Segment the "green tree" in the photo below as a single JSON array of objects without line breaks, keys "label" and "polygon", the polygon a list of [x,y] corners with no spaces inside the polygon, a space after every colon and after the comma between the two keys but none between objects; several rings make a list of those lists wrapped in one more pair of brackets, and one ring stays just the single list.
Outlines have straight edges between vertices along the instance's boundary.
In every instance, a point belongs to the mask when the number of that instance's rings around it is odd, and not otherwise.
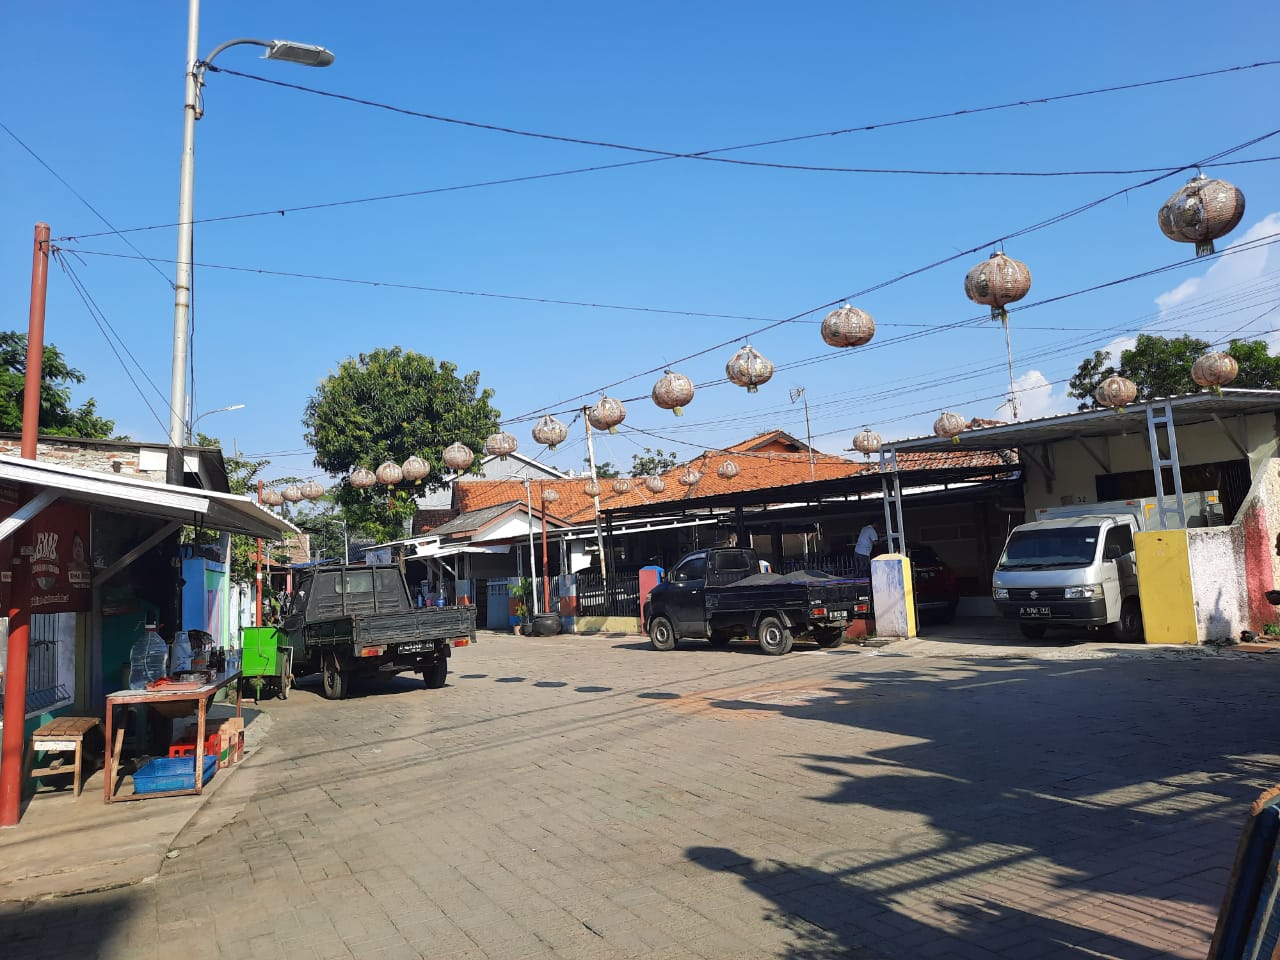
[{"label": "green tree", "polygon": [[675,451],[666,451],[645,447],[643,454],[633,454],[633,462],[631,472],[632,477],[641,477],[662,474],[675,467],[678,463]]},{"label": "green tree", "polygon": [[[610,479],[619,477],[621,475],[619,470],[609,461],[602,461],[596,463],[595,472],[597,477],[601,479]],[[589,467],[590,462],[588,458],[584,458],[583,463]]]},{"label": "green tree", "polygon": [[429,474],[415,484],[403,483],[389,489],[381,486],[359,490],[342,481],[333,496],[354,530],[380,541],[400,538],[415,509],[414,497],[424,489],[440,488],[448,471],[442,460],[443,449],[455,441],[480,451],[486,436],[498,429],[499,411],[491,406],[492,390],[480,388],[478,371],[459,377],[457,365],[392,346],[347,359],[322,382],[308,402],[303,419],[305,441],[315,450],[314,465],[333,475],[346,474],[357,465],[375,470],[385,460],[401,463],[414,454],[428,463]]},{"label": "green tree", "polygon": [[[84,383],[85,377],[80,371],[69,366],[58,348],[52,344],[46,344],[42,355],[42,377],[39,432],[48,435],[99,439],[111,437],[115,422],[96,415],[96,401],[91,398],[77,408],[71,404],[71,386]],[[0,330],[0,430],[7,432],[21,432],[27,354],[27,335],[16,332]]]},{"label": "green tree", "polygon": [[[1119,366],[1113,365],[1107,351],[1096,351],[1082,362],[1069,382],[1068,395],[1081,401],[1077,409],[1086,410],[1097,407],[1092,394],[1104,379],[1117,373],[1133,381],[1138,387],[1137,399],[1142,400],[1198,392],[1203,389],[1192,380],[1191,370],[1195,360],[1211,349],[1208,342],[1188,335],[1172,338],[1140,333],[1134,346],[1121,352]],[[1280,389],[1280,357],[1269,354],[1265,342],[1233,340],[1226,351],[1239,363],[1239,375],[1230,387],[1262,389]]]}]

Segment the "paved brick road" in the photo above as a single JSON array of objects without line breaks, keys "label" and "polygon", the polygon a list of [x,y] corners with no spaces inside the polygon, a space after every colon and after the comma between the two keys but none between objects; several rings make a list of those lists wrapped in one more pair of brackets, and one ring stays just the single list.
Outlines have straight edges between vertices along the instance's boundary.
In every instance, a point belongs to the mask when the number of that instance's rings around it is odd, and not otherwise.
[{"label": "paved brick road", "polygon": [[637,640],[488,637],[455,657],[449,687],[433,692],[399,679],[342,704],[323,701],[313,685],[265,706],[275,721],[268,741],[208,803],[153,884],[0,910],[0,939],[15,957],[199,958],[616,958],[1092,958],[1203,957],[1246,804],[1277,779],[1280,686],[1274,661],[1202,656],[1043,660],[909,657],[854,648],[767,658],[750,649],[653,651]]}]

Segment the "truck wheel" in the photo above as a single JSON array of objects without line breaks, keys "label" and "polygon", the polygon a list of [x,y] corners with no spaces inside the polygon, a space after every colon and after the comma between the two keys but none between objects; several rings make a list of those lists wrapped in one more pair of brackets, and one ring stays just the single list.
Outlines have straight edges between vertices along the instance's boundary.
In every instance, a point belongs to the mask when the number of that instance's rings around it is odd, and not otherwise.
[{"label": "truck wheel", "polygon": [[761,619],[758,626],[757,635],[759,645],[764,653],[771,656],[777,656],[785,654],[791,650],[794,641],[791,633],[778,618],[770,616]]},{"label": "truck wheel", "polygon": [[670,621],[664,617],[656,617],[650,622],[649,635],[651,646],[656,650],[665,652],[675,649],[678,641],[673,627]]},{"label": "truck wheel", "polygon": [[815,629],[813,633],[814,638],[819,647],[824,648],[835,648],[841,646],[844,641],[844,634],[843,630],[837,628],[833,629]]},{"label": "truck wheel", "polygon": [[1123,643],[1132,643],[1140,641],[1143,636],[1143,629],[1140,602],[1135,598],[1130,598],[1123,601],[1118,621],[1112,625],[1111,630],[1115,641]]},{"label": "truck wheel", "polygon": [[330,654],[322,659],[322,670],[323,692],[326,699],[337,700],[345,699],[348,695],[350,683],[350,675],[348,671],[342,670],[336,654]]},{"label": "truck wheel", "polygon": [[423,672],[424,683],[427,689],[437,689],[445,687],[448,668],[448,660],[442,657]]},{"label": "truck wheel", "polygon": [[1045,638],[1047,628],[1045,624],[1031,623],[1020,623],[1020,631],[1025,639],[1038,640]]}]

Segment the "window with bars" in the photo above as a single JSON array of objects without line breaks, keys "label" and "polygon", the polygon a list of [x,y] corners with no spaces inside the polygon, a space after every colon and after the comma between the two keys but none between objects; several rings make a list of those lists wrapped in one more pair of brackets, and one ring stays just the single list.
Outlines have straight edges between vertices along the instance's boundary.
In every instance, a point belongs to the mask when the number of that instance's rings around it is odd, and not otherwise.
[{"label": "window with bars", "polygon": [[[32,716],[65,706],[74,700],[75,634],[75,614],[32,614],[29,631],[26,702],[25,715]],[[7,647],[8,633],[5,629],[4,647],[0,654],[7,662]]]}]

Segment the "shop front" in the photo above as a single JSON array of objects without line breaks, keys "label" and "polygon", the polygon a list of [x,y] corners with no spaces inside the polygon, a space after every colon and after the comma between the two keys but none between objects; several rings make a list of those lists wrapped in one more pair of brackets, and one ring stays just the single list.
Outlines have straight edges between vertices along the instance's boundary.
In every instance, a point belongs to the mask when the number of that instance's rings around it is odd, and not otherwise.
[{"label": "shop front", "polygon": [[[104,720],[108,697],[130,686],[130,653],[151,624],[171,642],[184,622],[184,589],[201,595],[203,621],[218,625],[226,590],[214,576],[194,586],[185,580],[179,542],[183,526],[276,539],[292,526],[244,497],[102,473],[41,461],[0,457],[0,599],[7,614],[0,660],[4,702],[4,748],[0,758],[0,826],[16,824],[21,795],[30,788],[22,775],[33,733],[61,718]],[[219,630],[224,648],[231,639],[229,631]],[[204,650],[208,662],[217,651]],[[110,743],[90,744],[110,750]]]}]

